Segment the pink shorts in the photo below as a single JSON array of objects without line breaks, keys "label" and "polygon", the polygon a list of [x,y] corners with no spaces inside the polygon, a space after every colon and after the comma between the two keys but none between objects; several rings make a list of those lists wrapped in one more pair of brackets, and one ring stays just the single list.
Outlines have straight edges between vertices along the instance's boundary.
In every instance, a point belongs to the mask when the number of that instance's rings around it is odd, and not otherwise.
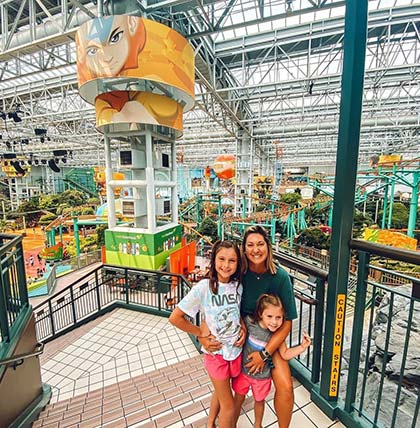
[{"label": "pink shorts", "polygon": [[242,358],[241,353],[235,360],[229,361],[224,360],[223,356],[218,354],[215,355],[211,354],[204,354],[204,364],[207,371],[210,377],[217,380],[222,380],[237,377],[241,371],[241,364]]},{"label": "pink shorts", "polygon": [[237,378],[233,379],[232,386],[233,390],[238,394],[242,395],[246,395],[250,387],[255,401],[262,401],[266,398],[270,391],[271,387],[271,378],[263,379],[256,379],[248,376],[241,372]]}]

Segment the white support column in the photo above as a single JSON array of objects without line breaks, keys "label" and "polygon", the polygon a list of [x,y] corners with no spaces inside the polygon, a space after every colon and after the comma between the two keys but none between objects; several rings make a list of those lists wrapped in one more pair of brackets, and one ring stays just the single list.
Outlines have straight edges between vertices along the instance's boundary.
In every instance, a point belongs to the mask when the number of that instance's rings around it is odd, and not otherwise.
[{"label": "white support column", "polygon": [[154,233],[156,229],[156,221],[155,198],[155,183],[153,161],[153,150],[152,135],[150,131],[151,130],[147,130],[145,135],[146,143],[146,180],[147,184],[146,189],[147,219],[149,233]]},{"label": "white support column", "polygon": [[252,160],[253,162],[252,153],[253,144],[250,137],[241,130],[238,130],[238,136],[236,158],[237,158],[236,169],[235,199],[234,204],[235,215],[241,215],[243,211],[242,207],[244,196],[246,197],[247,211],[249,213],[252,209],[250,196],[252,195],[253,187]]},{"label": "white support column", "polygon": [[105,162],[106,189],[107,196],[108,214],[108,228],[111,229],[116,228],[115,196],[113,188],[109,184],[113,177],[113,172],[112,168],[111,155],[110,138],[106,135],[104,135]]},{"label": "white support column", "polygon": [[171,176],[170,180],[175,183],[175,187],[171,187],[171,201],[172,205],[171,209],[172,215],[171,213],[172,222],[178,223],[178,204],[177,179],[176,156],[176,150],[175,139],[171,143]]}]

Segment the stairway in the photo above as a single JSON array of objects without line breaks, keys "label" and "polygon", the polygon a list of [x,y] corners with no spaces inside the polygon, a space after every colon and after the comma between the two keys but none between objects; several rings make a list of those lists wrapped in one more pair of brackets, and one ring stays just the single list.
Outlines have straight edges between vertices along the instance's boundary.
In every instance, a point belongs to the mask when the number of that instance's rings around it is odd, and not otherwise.
[{"label": "stairway", "polygon": [[209,407],[212,387],[204,368],[201,355],[189,359],[91,392],[77,396],[67,400],[47,405],[33,424],[33,428],[43,427],[58,428],[130,427],[130,426],[163,428],[173,426],[183,426],[196,427],[205,426],[207,415],[206,411]]}]

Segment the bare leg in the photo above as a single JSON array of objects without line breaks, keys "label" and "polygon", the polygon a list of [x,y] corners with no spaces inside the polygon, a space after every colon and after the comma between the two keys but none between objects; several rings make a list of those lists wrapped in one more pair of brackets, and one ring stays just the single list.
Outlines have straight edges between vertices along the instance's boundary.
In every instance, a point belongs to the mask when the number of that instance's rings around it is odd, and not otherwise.
[{"label": "bare leg", "polygon": [[254,404],[254,412],[255,418],[254,427],[257,428],[262,428],[262,423],[264,412],[265,405],[265,401],[261,401],[255,401]]},{"label": "bare leg", "polygon": [[276,351],[272,357],[275,368],[271,372],[275,388],[274,405],[278,421],[278,426],[281,428],[288,428],[292,417],[294,398],[292,378],[288,362],[282,359],[278,351]]},{"label": "bare leg", "polygon": [[230,383],[230,379],[218,380],[210,377],[213,384],[218,401],[220,406],[219,419],[219,428],[234,428],[234,414],[235,416],[234,400],[232,392]]},{"label": "bare leg", "polygon": [[235,415],[234,420],[236,426],[241,411],[241,407],[245,399],[245,395],[241,395],[237,393],[235,393],[234,399],[235,411]]},{"label": "bare leg", "polygon": [[216,428],[216,419],[219,413],[220,409],[220,407],[218,399],[216,393],[213,393],[211,399],[209,413],[207,424],[207,428]]}]

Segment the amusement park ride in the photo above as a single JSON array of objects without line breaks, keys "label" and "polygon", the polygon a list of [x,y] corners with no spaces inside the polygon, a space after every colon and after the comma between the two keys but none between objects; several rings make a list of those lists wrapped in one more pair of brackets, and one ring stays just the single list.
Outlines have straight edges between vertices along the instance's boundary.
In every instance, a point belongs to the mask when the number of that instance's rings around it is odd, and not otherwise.
[{"label": "amusement park ride", "polygon": [[[247,226],[258,224],[264,226],[269,231],[273,244],[279,245],[281,232],[283,246],[293,246],[297,236],[308,227],[306,218],[308,207],[314,212],[323,213],[323,217],[328,219],[325,225],[318,226],[323,233],[331,233],[331,216],[334,197],[334,183],[330,177],[318,175],[307,177],[307,184],[320,193],[314,198],[299,198],[298,202],[292,203],[282,202],[280,196],[275,191],[275,181],[274,177],[254,176],[254,192],[251,198],[243,194],[242,215],[235,215],[232,208],[234,196],[231,190],[235,175],[235,156],[222,154],[216,158],[213,165],[202,170],[202,178],[205,184],[200,191],[180,203],[177,207],[179,222],[176,226],[164,227],[164,233],[172,235],[162,245],[160,252],[165,254],[159,259],[162,266],[167,258],[170,269],[178,273],[186,273],[194,266],[195,244],[197,240],[207,245],[213,244],[208,237],[199,232],[200,226],[205,218],[211,218],[217,224],[217,235],[222,239],[226,236],[241,235]],[[364,239],[384,244],[415,250],[418,242],[413,237],[415,230],[420,172],[420,159],[405,161],[380,157],[370,170],[359,171],[355,206],[365,207],[368,200],[381,201],[383,213],[380,222],[381,228],[365,228]],[[127,258],[134,258],[150,250],[145,243],[137,238],[146,235],[143,229],[132,233],[133,218],[123,209],[125,201],[132,201],[133,192],[127,189],[128,181],[123,173],[113,172],[114,187],[105,186],[105,172],[98,169],[95,173],[102,198],[108,197],[105,189],[110,191],[113,197],[99,208],[95,215],[86,216],[77,216],[69,214],[61,216],[45,227],[47,246],[40,254],[47,259],[60,260],[63,256],[62,230],[64,226],[72,228],[76,247],[76,255],[80,255],[79,225],[87,221],[91,224],[100,224],[107,223],[110,209],[109,204],[113,203],[116,226],[107,233],[120,233],[122,229],[127,241],[118,243],[117,251],[125,254],[125,258],[111,258],[113,264],[125,265]],[[390,229],[395,192],[399,183],[411,189],[410,212],[406,233],[399,233]],[[183,227],[183,236],[189,236],[194,243],[194,247],[189,247],[184,239],[177,239],[173,232]],[[172,225],[171,219],[163,212],[155,218],[159,224]],[[149,262],[144,266],[137,260],[133,265],[149,268],[156,267]],[[106,258],[114,249],[111,244],[111,250],[106,250]],[[58,229],[60,239],[56,244],[56,233]],[[211,176],[216,176],[218,181],[214,180],[211,185]],[[250,214],[248,206],[253,207]],[[149,261],[154,259],[151,253]]]}]

